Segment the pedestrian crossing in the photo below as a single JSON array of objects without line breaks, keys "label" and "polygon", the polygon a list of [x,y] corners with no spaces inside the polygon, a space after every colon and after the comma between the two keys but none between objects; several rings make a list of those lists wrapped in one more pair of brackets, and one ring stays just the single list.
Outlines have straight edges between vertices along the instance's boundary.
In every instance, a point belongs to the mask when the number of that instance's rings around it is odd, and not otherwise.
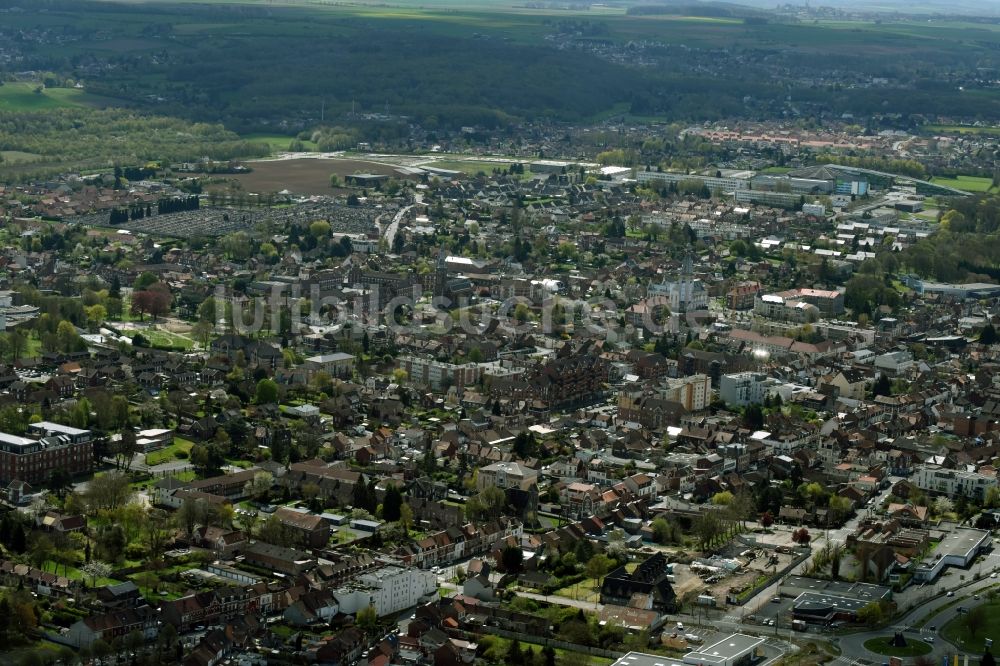
[{"label": "pedestrian crossing", "polygon": [[865,666],[867,662],[854,658],[847,656],[840,656],[835,659],[832,663],[838,666],[842,664],[846,666]]},{"label": "pedestrian crossing", "polygon": [[743,619],[739,615],[735,615],[729,614],[731,615],[725,615],[722,619],[723,622],[739,623]]}]

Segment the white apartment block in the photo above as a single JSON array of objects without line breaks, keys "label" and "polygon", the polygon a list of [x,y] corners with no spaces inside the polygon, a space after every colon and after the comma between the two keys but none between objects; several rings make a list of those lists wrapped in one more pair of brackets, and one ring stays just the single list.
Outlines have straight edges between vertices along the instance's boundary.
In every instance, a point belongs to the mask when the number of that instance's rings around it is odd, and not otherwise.
[{"label": "white apartment block", "polygon": [[773,387],[775,382],[766,374],[748,371],[720,376],[719,384],[720,390],[720,397],[727,405],[740,407],[752,404],[762,404],[766,396]]},{"label": "white apartment block", "polygon": [[538,471],[515,462],[498,462],[479,468],[476,477],[478,490],[482,490],[488,487],[495,487],[506,490],[508,488],[517,487],[525,490],[537,483]]},{"label": "white apartment block", "polygon": [[961,495],[970,498],[985,499],[988,490],[998,485],[997,476],[962,470],[944,469],[937,465],[926,465],[919,468],[914,476],[913,482],[921,489],[930,492],[944,494],[950,497]]},{"label": "white apartment block", "polygon": [[436,575],[430,572],[414,568],[394,566],[387,566],[358,576],[348,586],[334,591],[341,613],[354,614],[370,605],[374,606],[379,617],[387,616],[417,605],[423,598],[436,593],[437,587]]},{"label": "white apartment block", "polygon": [[754,313],[767,318],[800,323],[816,322],[820,317],[820,311],[816,306],[800,300],[786,298],[777,294],[758,294],[754,306]]}]

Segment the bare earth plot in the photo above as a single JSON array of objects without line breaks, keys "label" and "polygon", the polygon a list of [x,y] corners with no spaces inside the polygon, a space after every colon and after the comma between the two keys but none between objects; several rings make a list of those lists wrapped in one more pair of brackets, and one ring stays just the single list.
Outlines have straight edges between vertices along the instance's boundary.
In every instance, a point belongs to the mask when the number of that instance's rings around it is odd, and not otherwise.
[{"label": "bare earth plot", "polygon": [[232,176],[241,182],[246,191],[259,193],[278,192],[286,189],[296,194],[311,195],[331,195],[335,193],[330,184],[330,175],[336,173],[341,177],[356,173],[368,173],[393,176],[400,176],[392,165],[366,161],[345,159],[303,158],[256,161],[246,163],[254,170],[250,173]]}]

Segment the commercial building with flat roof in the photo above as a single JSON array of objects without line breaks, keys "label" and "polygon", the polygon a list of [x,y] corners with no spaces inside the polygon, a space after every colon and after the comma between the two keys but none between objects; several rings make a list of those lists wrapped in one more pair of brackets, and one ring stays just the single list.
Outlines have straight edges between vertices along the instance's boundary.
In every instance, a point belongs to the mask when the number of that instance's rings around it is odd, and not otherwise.
[{"label": "commercial building with flat roof", "polygon": [[709,646],[687,653],[683,659],[685,664],[709,666],[738,666],[752,660],[756,649],[764,643],[766,639],[748,635],[735,633]]},{"label": "commercial building with flat roof", "polygon": [[828,623],[834,621],[855,621],[857,612],[870,603],[881,601],[891,601],[891,588],[875,584],[825,580],[798,576],[789,576],[780,588],[780,595],[795,597],[792,608],[793,618],[816,623]]},{"label": "commercial building with flat roof", "polygon": [[914,571],[914,581],[935,581],[948,565],[964,568],[970,566],[979,554],[992,548],[992,538],[989,531],[968,528],[955,527],[949,531],[945,532],[942,539],[930,554],[918,564]]}]

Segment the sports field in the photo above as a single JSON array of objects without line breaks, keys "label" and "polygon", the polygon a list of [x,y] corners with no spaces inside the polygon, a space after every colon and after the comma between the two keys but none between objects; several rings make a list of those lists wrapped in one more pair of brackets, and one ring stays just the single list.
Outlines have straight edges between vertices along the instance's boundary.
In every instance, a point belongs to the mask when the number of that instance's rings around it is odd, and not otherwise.
[{"label": "sports field", "polygon": [[935,184],[961,189],[970,192],[987,192],[993,190],[991,178],[971,176],[957,176],[949,178],[937,177],[933,178],[931,182]]}]

